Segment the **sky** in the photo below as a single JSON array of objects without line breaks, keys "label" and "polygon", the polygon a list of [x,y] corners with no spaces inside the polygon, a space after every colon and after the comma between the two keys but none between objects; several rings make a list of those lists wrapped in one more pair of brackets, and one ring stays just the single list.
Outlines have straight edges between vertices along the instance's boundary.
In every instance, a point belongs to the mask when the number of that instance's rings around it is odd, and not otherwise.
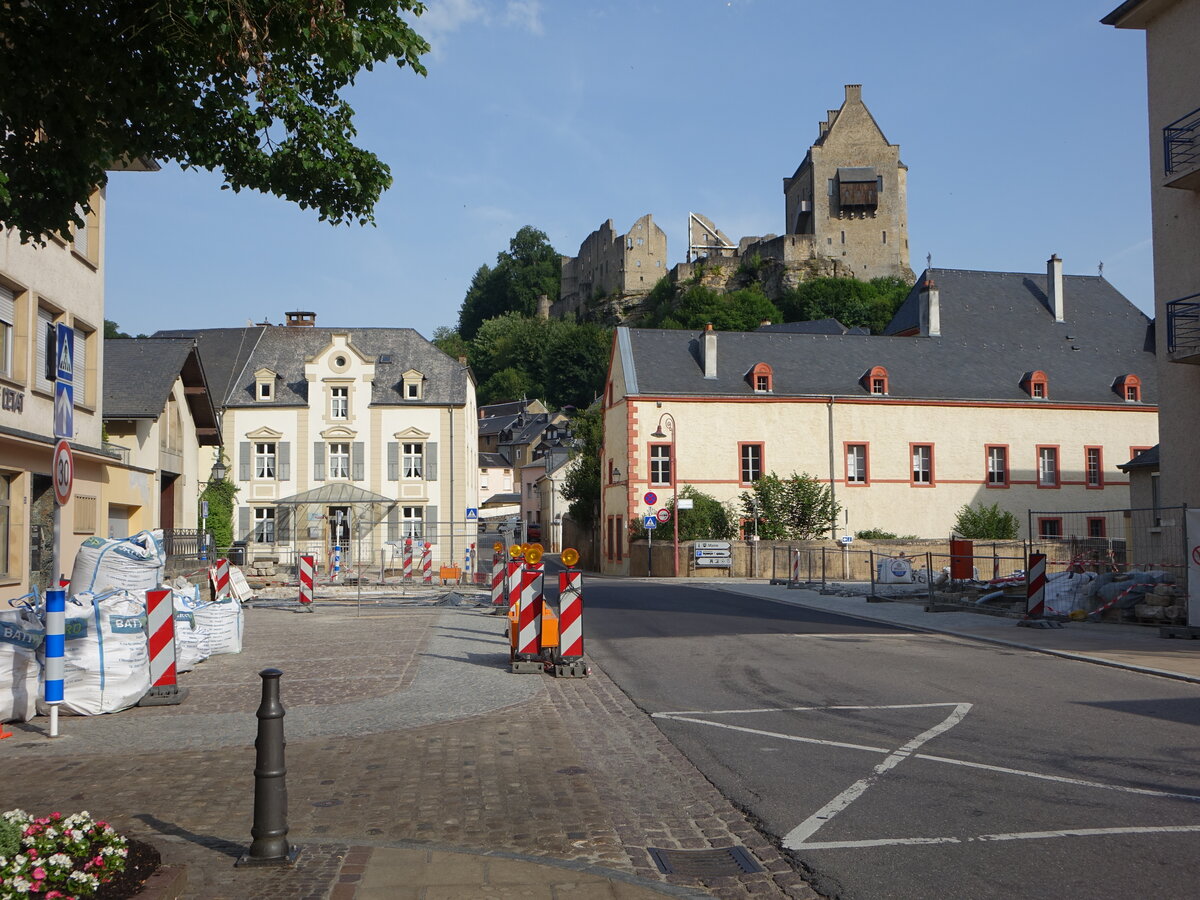
[{"label": "sky", "polygon": [[1102,274],[1141,310],[1153,314],[1144,35],[1099,24],[1119,0],[921,0],[603,0],[429,0],[416,28],[432,45],[425,78],[393,66],[362,75],[347,96],[355,110],[360,143],[388,162],[395,182],[376,207],[376,226],[332,226],[291,203],[261,194],[221,190],[220,174],[181,171],[171,163],[156,173],[113,173],[107,193],[106,316],[134,334],[170,328],[235,327],[252,320],[283,323],[286,310],[315,310],[318,325],[411,327],[429,338],[437,326],[455,325],[463,297],[478,266],[493,263],[519,228],[528,224],[545,232],[558,253],[574,256],[587,235],[610,218],[619,234],[648,212],[667,233],[669,264],[685,261],[687,213],[704,213],[732,238],[785,231],[782,181],[799,166],[827,111],[841,106],[845,84],[862,84],[864,101],[907,167],[911,267],[919,274],[930,254],[934,267],[1044,273],[1048,256],[1057,252],[1067,274]]}]

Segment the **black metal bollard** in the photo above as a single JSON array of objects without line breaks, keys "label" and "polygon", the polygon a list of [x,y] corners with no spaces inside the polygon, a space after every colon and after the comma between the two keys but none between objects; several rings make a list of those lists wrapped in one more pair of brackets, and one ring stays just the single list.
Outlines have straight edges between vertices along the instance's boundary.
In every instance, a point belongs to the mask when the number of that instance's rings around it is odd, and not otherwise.
[{"label": "black metal bollard", "polygon": [[288,845],[286,773],[284,750],[285,746],[283,720],[285,711],[280,701],[280,669],[269,668],[261,671],[262,685],[262,699],[256,715],[259,720],[256,747],[254,810],[251,846],[234,865],[241,866],[286,866],[294,863],[300,849]]}]

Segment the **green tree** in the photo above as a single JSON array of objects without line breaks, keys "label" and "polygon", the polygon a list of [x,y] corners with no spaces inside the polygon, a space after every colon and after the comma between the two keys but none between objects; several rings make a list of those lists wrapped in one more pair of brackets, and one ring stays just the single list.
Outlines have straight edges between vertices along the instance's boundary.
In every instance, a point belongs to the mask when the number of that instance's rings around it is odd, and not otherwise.
[{"label": "green tree", "polygon": [[768,299],[757,284],[745,289],[723,294],[697,283],[678,290],[668,282],[660,280],[647,299],[647,311],[640,322],[643,327],[683,329],[699,329],[711,322],[717,331],[750,331],[758,327],[763,320],[779,321],[783,317],[780,309]]},{"label": "green tree", "polygon": [[340,96],[361,71],[388,62],[426,74],[420,59],[430,47],[404,19],[425,11],[419,0],[225,0],[147,0],[141,3],[114,3],[109,0],[27,0],[0,3],[0,86],[0,219],[27,241],[84,224],[77,212],[112,168],[143,157],[222,173],[225,189],[253,189],[283,197],[333,223],[372,221],[374,205],[392,180],[389,168],[374,154],[355,145],[354,109]]},{"label": "green tree", "polygon": [[804,473],[794,474],[782,480],[772,472],[756,480],[751,491],[740,494],[741,512],[752,521],[757,517],[759,538],[770,540],[810,540],[828,532],[840,511],[840,506],[834,501],[831,487]]},{"label": "green tree", "polygon": [[866,282],[850,278],[815,278],[785,292],[778,302],[784,321],[808,321],[834,317],[844,325],[868,328],[873,335],[882,333],[909,292],[911,286],[902,279],[886,275]]},{"label": "green tree", "polygon": [[[233,512],[236,494],[240,491],[234,482],[227,480],[216,482],[209,482],[200,496],[201,501],[208,501],[209,511],[207,519],[207,527],[213,538],[213,547],[220,551],[227,550],[232,544],[234,532],[233,527]],[[202,528],[203,522],[198,520],[197,529]]]},{"label": "green tree", "polygon": [[603,390],[612,340],[612,331],[590,323],[578,323],[550,320],[548,338],[543,348],[541,369],[546,402],[556,407],[571,406],[582,408],[589,406]]},{"label": "green tree", "polygon": [[450,357],[456,359],[463,357],[469,358],[470,350],[469,344],[451,326],[440,326],[433,331],[431,342]]},{"label": "green tree", "polygon": [[963,538],[973,539],[1012,540],[1018,538],[1020,525],[1018,518],[1013,513],[1000,509],[999,502],[989,506],[980,501],[976,506],[966,504],[958,510],[954,531]]},{"label": "green tree", "polygon": [[545,295],[553,302],[558,299],[561,279],[561,257],[549,242],[545,233],[531,226],[523,226],[510,241],[509,250],[498,253],[496,267],[490,268],[485,264],[477,270],[460,309],[458,331],[467,340],[473,339],[483,323],[490,319],[510,313],[532,316],[536,313],[538,296]]},{"label": "green tree", "polygon": [[[678,532],[680,541],[709,540],[725,540],[737,537],[736,516],[730,504],[721,502],[691,485],[685,484],[678,490],[679,499],[691,499],[694,506],[679,513]],[[655,540],[661,540],[664,536],[673,541],[674,527],[669,520],[666,525],[660,525],[655,531]],[[646,530],[636,523],[631,532],[634,539],[646,539]],[[671,510],[673,516],[677,515],[673,498],[666,501],[666,507]]]},{"label": "green tree", "polygon": [[[136,337],[120,330],[118,324],[112,320],[104,319],[104,337],[106,340],[113,339],[130,339]],[[139,339],[149,337],[143,333],[135,336]]]},{"label": "green tree", "polygon": [[598,403],[576,413],[570,420],[570,428],[576,444],[571,453],[571,458],[574,462],[568,470],[563,483],[562,494],[569,504],[569,517],[585,529],[595,528],[599,521],[601,478],[601,456],[603,441],[603,413]]}]

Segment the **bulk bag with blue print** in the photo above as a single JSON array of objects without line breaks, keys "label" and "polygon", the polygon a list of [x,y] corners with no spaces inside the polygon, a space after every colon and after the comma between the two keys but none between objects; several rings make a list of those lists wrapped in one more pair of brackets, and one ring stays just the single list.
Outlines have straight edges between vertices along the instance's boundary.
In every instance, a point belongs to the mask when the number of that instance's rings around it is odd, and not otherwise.
[{"label": "bulk bag with blue print", "polygon": [[[126,591],[112,591],[104,594],[81,593],[68,598],[66,605],[64,676],[64,701],[59,708],[64,713],[90,716],[119,711],[136,705],[150,688],[150,664],[146,622],[145,594]],[[37,707],[39,714],[47,714],[49,709],[40,694]],[[44,643],[38,653],[44,667]]]},{"label": "bulk bag with blue print", "polygon": [[137,592],[156,589],[163,579],[166,559],[161,530],[141,532],[125,539],[108,539],[92,537],[84,541],[75,558],[70,586],[71,593],[120,590]]},{"label": "bulk bag with blue print", "polygon": [[40,693],[40,669],[36,651],[43,641],[44,629],[36,613],[30,608],[24,606],[0,611],[0,722],[26,721],[36,714],[36,701]]},{"label": "bulk bag with blue print", "polygon": [[176,660],[176,672],[181,673],[190,671],[211,654],[209,629],[198,620],[195,611],[205,604],[200,598],[200,587],[177,579],[172,591]]}]

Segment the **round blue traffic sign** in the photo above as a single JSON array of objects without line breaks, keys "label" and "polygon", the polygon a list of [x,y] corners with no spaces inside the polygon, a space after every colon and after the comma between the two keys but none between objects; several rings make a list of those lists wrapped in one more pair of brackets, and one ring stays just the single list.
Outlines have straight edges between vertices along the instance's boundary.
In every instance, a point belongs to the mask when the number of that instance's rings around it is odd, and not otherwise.
[{"label": "round blue traffic sign", "polygon": [[657,495],[651,491],[647,491],[644,496],[644,501],[647,505],[652,506],[657,502]]}]

